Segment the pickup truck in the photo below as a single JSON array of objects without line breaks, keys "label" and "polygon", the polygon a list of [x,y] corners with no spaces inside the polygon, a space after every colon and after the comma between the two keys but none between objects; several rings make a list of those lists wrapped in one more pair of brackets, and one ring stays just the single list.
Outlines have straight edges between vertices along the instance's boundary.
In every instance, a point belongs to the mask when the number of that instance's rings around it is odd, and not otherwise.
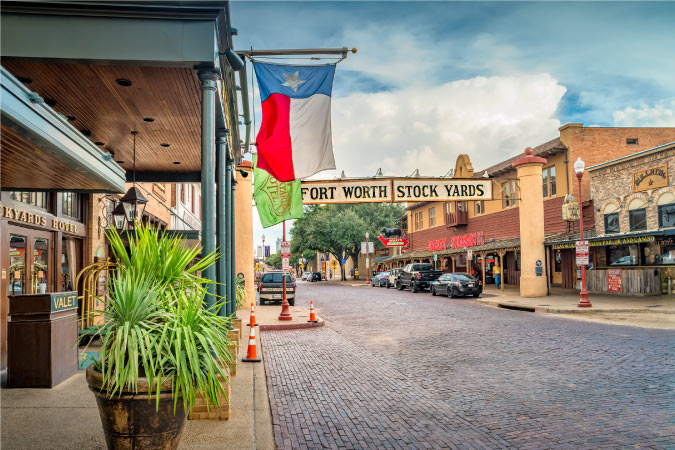
[{"label": "pickup truck", "polygon": [[405,266],[400,271],[395,285],[398,290],[402,290],[407,287],[410,287],[412,292],[417,293],[420,289],[429,288],[432,282],[441,276],[443,272],[438,270],[435,270],[433,265],[429,263],[413,263]]}]

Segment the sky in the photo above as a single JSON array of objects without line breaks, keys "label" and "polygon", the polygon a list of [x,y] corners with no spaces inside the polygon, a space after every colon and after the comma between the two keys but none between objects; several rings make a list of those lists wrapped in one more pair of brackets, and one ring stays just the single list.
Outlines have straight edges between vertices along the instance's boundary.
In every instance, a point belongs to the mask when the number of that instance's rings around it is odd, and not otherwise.
[{"label": "sky", "polygon": [[[566,2],[252,2],[232,1],[231,6],[232,23],[239,31],[234,39],[236,49],[318,48],[355,47],[359,50],[340,63],[336,71],[332,101],[333,143],[337,170],[319,173],[315,178],[331,178],[344,171],[347,176],[371,176],[381,167],[385,176],[405,176],[418,169],[423,176],[441,176],[453,168],[458,154],[468,153],[475,170],[483,169],[558,136],[558,128],[564,123],[577,122],[589,126],[675,126],[675,33],[673,29],[675,2]],[[281,224],[264,230],[267,242],[281,236]],[[261,244],[262,228],[254,212],[254,243]],[[256,126],[260,124],[260,104],[257,89],[255,95]],[[328,61],[292,60],[288,63],[316,64]]]}]

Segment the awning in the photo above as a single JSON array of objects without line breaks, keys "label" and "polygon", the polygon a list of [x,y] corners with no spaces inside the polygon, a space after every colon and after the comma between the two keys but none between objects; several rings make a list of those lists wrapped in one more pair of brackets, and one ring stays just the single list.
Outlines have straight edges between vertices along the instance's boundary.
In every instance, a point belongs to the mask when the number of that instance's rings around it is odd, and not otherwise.
[{"label": "awning", "polygon": [[102,192],[124,192],[125,184],[125,171],[95,145],[69,124],[67,120],[45,104],[44,100],[29,90],[3,67],[0,70],[2,132],[0,156],[2,162],[0,170],[1,190],[56,190]]},{"label": "awning", "polygon": [[[645,230],[647,231],[610,234],[589,237],[583,236],[589,242],[589,246],[593,247],[615,245],[623,245],[636,244],[646,242],[653,242],[658,237],[666,236],[672,230]],[[560,249],[575,248],[576,242],[579,238],[579,234],[575,233],[565,239],[556,239],[558,240],[549,239],[545,241],[545,245],[550,246],[554,249]]]}]

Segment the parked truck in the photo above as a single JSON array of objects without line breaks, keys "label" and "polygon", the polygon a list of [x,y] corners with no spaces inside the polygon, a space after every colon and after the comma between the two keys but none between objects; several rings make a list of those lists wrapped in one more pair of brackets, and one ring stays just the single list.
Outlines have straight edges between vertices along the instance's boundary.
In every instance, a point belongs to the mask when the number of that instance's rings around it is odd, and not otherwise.
[{"label": "parked truck", "polygon": [[412,263],[403,267],[399,274],[395,285],[398,290],[402,290],[407,287],[410,287],[411,291],[415,293],[419,292],[420,290],[429,288],[432,282],[439,278],[443,272],[438,270],[435,270],[433,265],[429,263]]}]

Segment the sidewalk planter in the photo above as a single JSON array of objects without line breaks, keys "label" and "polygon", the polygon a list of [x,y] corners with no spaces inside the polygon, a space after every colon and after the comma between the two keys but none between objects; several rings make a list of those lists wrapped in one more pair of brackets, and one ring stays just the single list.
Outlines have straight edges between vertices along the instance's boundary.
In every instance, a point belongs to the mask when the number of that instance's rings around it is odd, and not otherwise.
[{"label": "sidewalk planter", "polygon": [[176,412],[174,416],[174,397],[172,393],[172,380],[165,381],[160,387],[159,406],[156,411],[156,383],[154,383],[152,398],[148,398],[148,381],[144,378],[139,378],[136,387],[137,392],[124,388],[120,395],[110,393],[103,388],[103,376],[90,365],[86,371],[86,378],[90,389],[95,395],[108,448],[117,450],[125,449],[172,450],[178,447],[180,437],[186,421],[186,417],[181,394],[177,400]]},{"label": "sidewalk planter", "polygon": [[229,377],[219,377],[219,381],[226,394],[219,394],[220,405],[215,406],[210,402],[207,406],[207,402],[203,395],[198,395],[189,415],[189,420],[228,420],[230,415],[230,405],[229,401],[230,397],[230,386]]}]

